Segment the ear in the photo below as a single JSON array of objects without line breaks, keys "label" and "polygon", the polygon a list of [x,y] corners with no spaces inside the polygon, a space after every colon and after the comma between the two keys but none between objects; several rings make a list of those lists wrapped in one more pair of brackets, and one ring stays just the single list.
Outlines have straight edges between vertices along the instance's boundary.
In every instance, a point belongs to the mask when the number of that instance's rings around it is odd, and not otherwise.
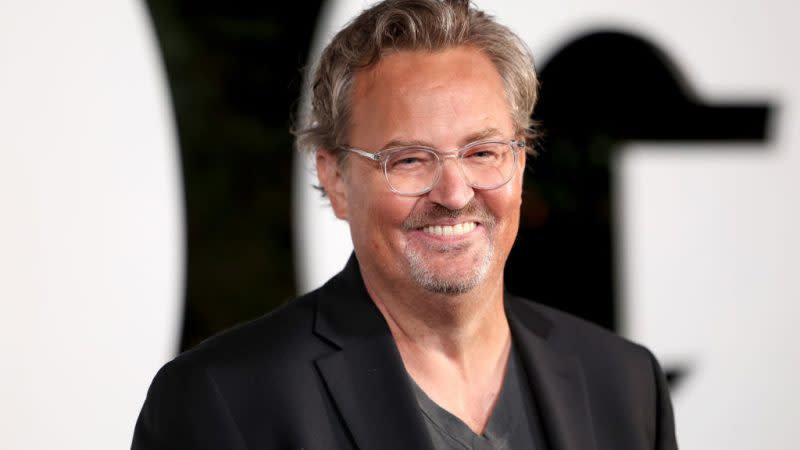
[{"label": "ear", "polygon": [[518,156],[517,161],[519,173],[519,181],[521,185],[524,179],[525,172],[526,166],[526,161],[527,153],[526,149],[522,149],[522,150],[518,152]]},{"label": "ear", "polygon": [[348,210],[347,193],[345,187],[344,173],[343,172],[336,155],[326,149],[319,148],[316,153],[316,168],[319,181],[329,199],[336,217],[343,220],[348,220]]}]

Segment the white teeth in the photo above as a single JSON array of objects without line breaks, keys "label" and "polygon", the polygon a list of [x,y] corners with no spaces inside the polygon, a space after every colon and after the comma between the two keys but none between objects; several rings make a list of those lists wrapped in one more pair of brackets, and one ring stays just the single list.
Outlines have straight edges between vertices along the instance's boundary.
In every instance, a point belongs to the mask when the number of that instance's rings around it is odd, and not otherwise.
[{"label": "white teeth", "polygon": [[423,230],[426,233],[443,236],[449,236],[466,234],[476,228],[476,223],[472,222],[467,222],[465,223],[460,223],[453,226],[447,225],[443,226],[437,225],[424,227]]}]

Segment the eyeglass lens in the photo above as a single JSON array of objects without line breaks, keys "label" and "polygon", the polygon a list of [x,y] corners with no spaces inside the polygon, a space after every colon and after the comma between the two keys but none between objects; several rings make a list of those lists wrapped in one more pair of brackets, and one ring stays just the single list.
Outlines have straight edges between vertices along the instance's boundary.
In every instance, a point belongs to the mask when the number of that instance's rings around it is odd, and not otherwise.
[{"label": "eyeglass lens", "polygon": [[[385,161],[385,170],[386,178],[391,188],[396,192],[403,194],[415,194],[424,192],[430,189],[437,180],[442,163],[440,157],[430,149],[422,148],[407,148],[391,153]],[[506,183],[513,174],[515,155],[512,147],[508,143],[496,142],[489,142],[471,147],[464,152],[459,159],[460,168],[467,183],[472,187],[484,189],[490,189],[498,187]]]}]

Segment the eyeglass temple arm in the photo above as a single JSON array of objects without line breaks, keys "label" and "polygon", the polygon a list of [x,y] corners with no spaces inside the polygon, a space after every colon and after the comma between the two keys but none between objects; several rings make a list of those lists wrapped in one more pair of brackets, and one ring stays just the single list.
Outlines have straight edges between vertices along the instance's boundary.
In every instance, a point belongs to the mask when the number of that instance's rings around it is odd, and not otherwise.
[{"label": "eyeglass temple arm", "polygon": [[373,153],[365,151],[360,149],[349,147],[342,146],[341,148],[348,151],[353,152],[359,155],[370,159],[376,161],[380,161],[381,157],[380,153]]}]

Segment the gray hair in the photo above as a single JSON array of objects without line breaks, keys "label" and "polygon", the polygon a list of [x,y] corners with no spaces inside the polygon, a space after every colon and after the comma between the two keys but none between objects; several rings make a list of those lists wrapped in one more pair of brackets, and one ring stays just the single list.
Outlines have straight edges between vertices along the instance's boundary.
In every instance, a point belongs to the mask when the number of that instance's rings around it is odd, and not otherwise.
[{"label": "gray hair", "polygon": [[[338,146],[345,144],[350,126],[353,78],[357,71],[369,68],[378,63],[383,55],[398,51],[435,51],[460,46],[471,46],[480,49],[491,59],[501,76],[517,133],[524,135],[527,141],[533,144],[539,136],[531,117],[538,95],[538,82],[531,54],[525,43],[507,27],[496,22],[494,18],[470,6],[469,0],[385,0],[364,11],[334,36],[322,53],[311,81],[311,108],[300,129],[295,131],[298,149],[310,152],[323,148],[335,153],[339,152]],[[535,154],[533,145],[529,145],[528,153]]]}]

